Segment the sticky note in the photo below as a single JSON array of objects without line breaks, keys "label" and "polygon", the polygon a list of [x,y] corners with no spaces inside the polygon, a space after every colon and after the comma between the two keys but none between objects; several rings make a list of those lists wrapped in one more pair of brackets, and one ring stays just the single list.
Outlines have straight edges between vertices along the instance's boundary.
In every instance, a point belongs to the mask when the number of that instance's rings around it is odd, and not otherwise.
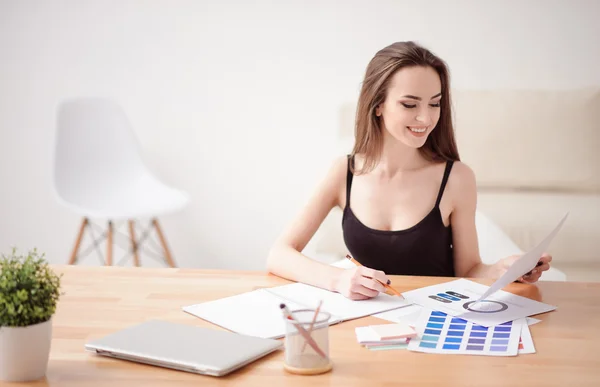
[{"label": "sticky note", "polygon": [[373,331],[378,336],[380,340],[386,340],[404,338],[408,338],[416,336],[416,331],[410,326],[406,324],[402,323],[396,323],[392,324],[371,325],[370,327]]}]

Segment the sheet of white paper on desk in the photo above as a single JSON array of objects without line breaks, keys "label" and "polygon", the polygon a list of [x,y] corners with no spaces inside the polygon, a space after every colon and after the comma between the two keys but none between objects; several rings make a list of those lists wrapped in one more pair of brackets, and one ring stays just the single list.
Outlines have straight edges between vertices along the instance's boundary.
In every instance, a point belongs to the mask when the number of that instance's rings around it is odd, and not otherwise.
[{"label": "sheet of white paper on desk", "polygon": [[476,305],[475,301],[487,290],[487,286],[462,278],[455,280],[409,291],[403,293],[407,300],[431,310],[436,310],[485,326],[499,325],[506,322],[554,310],[556,307],[501,290]]},{"label": "sheet of white paper on desk", "polygon": [[339,293],[332,292],[313,286],[301,283],[294,283],[266,289],[265,290],[284,299],[291,300],[298,304],[303,305],[308,308],[316,308],[321,299],[323,302],[322,309],[328,312],[332,315],[344,321],[366,316],[385,311],[403,307],[412,303],[398,297],[382,293],[370,299],[357,301],[348,299]]},{"label": "sheet of white paper on desk", "polygon": [[376,297],[362,301],[352,301],[340,294],[331,292],[327,290],[300,283],[294,283],[270,288],[264,288],[232,296],[182,307],[184,311],[219,326],[237,333],[266,338],[279,338],[285,336],[285,324],[279,305],[284,302],[291,311],[308,308],[316,308],[321,300],[323,301],[321,310],[331,314],[330,324],[357,318],[408,305],[408,301],[395,296],[380,294]]},{"label": "sheet of white paper on desk", "polygon": [[[205,320],[236,333],[265,338],[279,338],[284,336],[286,329],[283,316],[279,304],[285,301],[261,289],[193,305],[186,306],[182,308],[185,312]],[[300,309],[304,306],[290,302],[285,302],[290,309]]]},{"label": "sheet of white paper on desk", "polygon": [[[424,308],[420,305],[416,304],[413,304],[408,306],[384,312],[372,315],[374,317],[387,321],[399,323],[405,323],[409,325],[414,327],[416,324],[418,319]],[[526,317],[526,323],[530,326],[536,324],[542,321],[542,320],[530,317]]]},{"label": "sheet of white paper on desk", "polygon": [[414,327],[422,311],[423,307],[417,304],[413,304],[407,306],[396,309],[375,314],[371,317],[379,318],[388,321],[399,323],[405,323],[409,325]]},{"label": "sheet of white paper on desk", "polygon": [[501,277],[492,284],[489,288],[476,302],[478,302],[484,299],[513,282],[531,270],[535,268],[541,256],[548,248],[552,240],[556,235],[568,217],[569,213],[567,213],[558,224],[542,242],[514,262]]},{"label": "sheet of white paper on desk", "polygon": [[530,317],[527,317],[526,319],[528,327],[529,326],[530,326],[538,323],[542,321],[542,320]]}]

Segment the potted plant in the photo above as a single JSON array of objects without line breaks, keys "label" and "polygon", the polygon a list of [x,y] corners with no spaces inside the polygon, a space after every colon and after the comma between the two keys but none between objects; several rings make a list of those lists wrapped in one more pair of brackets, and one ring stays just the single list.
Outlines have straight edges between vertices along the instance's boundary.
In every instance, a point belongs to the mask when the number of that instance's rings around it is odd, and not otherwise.
[{"label": "potted plant", "polygon": [[36,249],[23,256],[18,255],[14,248],[9,256],[2,255],[0,262],[0,380],[9,381],[27,381],[36,380],[44,377],[47,369],[52,333],[52,317],[55,312],[57,303],[60,296],[60,278],[50,268],[43,255],[39,255]]}]

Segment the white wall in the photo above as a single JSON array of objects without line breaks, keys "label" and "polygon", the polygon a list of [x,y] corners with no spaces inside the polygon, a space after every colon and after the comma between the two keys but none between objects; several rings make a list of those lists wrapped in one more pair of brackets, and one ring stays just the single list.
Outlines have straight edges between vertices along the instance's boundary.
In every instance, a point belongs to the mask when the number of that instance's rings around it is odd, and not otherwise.
[{"label": "white wall", "polygon": [[[355,100],[366,64],[377,50],[397,40],[417,40],[449,62],[454,88],[568,88],[600,84],[599,1],[566,1],[310,1],[46,1],[0,0],[0,251],[7,252],[12,245],[24,249],[39,247],[53,263],[66,263],[81,219],[54,201],[51,186],[52,153],[56,105],[64,98],[93,95],[113,97],[124,106],[144,149],[146,160],[164,181],[189,192],[193,200],[185,211],[163,218],[163,226],[180,267],[262,269],[268,248],[281,230],[302,205],[334,156],[350,150],[339,115]],[[83,263],[96,265],[98,261],[92,254]]]}]

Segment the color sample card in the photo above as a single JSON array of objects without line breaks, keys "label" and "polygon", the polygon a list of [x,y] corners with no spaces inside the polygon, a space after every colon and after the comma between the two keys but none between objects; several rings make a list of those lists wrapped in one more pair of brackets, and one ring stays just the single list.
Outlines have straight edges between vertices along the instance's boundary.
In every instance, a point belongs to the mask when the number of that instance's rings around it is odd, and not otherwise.
[{"label": "color sample card", "polygon": [[518,354],[520,337],[523,326],[527,327],[525,319],[521,319],[504,323],[500,325],[487,327],[469,322],[463,319],[451,316],[439,311],[424,310],[419,319],[416,328],[419,336],[411,339],[408,349],[413,351],[433,353],[485,355],[490,356],[514,356]]}]

